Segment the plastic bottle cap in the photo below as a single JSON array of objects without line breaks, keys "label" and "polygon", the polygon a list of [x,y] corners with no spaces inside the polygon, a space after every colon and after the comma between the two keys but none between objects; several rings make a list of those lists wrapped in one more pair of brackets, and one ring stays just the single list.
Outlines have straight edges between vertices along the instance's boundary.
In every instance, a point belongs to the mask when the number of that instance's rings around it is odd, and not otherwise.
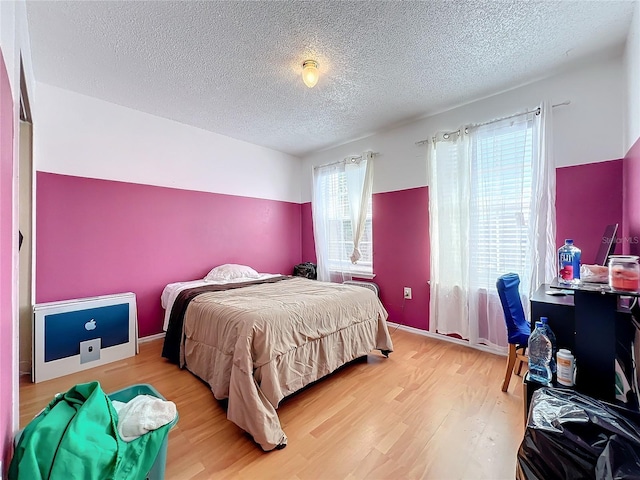
[{"label": "plastic bottle cap", "polygon": [[549,322],[548,321],[548,318],[546,317],[540,317],[540,322],[545,323]]},{"label": "plastic bottle cap", "polygon": [[567,356],[567,357],[571,357],[572,355],[571,351],[567,349],[559,349],[558,351],[558,355]]},{"label": "plastic bottle cap", "polygon": [[573,243],[573,239],[565,239],[565,244],[571,244]]}]

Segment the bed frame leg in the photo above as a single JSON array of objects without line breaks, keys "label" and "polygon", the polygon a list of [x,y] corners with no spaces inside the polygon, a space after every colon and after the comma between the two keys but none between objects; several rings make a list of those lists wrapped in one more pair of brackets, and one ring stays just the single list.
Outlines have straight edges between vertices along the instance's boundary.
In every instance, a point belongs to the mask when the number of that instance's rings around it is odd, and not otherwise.
[{"label": "bed frame leg", "polygon": [[389,350],[381,350],[382,355],[383,355],[387,358],[390,356],[388,355],[392,352]]}]

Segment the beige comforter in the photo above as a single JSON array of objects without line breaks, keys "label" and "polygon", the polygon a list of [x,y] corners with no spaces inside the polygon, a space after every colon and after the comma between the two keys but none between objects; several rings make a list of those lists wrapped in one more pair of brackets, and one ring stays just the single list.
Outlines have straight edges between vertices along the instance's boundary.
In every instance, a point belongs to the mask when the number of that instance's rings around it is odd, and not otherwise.
[{"label": "beige comforter", "polygon": [[208,383],[217,399],[228,398],[227,418],[250,434],[266,450],[285,445],[288,439],[281,428],[276,411],[279,402],[286,396],[374,349],[391,351],[393,347],[386,324],[387,313],[374,293],[363,287],[320,282],[296,277],[275,283],[252,285],[238,289],[200,294],[189,303],[184,320],[185,340],[181,356],[188,369]]}]

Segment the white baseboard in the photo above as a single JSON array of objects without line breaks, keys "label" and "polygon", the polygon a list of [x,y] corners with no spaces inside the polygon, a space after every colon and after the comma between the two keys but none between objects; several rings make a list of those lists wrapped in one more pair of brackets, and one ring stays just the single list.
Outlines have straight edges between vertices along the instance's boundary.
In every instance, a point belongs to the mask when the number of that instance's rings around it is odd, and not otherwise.
[{"label": "white baseboard", "polygon": [[408,326],[391,322],[387,322],[388,326],[392,327],[434,339],[445,341],[472,348],[496,355],[507,356],[507,354],[498,352],[484,345],[471,345],[468,341],[445,335],[444,334],[434,333]]},{"label": "white baseboard", "polygon": [[156,334],[139,338],[138,341],[139,344],[145,343],[164,338],[166,334],[166,332],[162,332],[157,334]]}]

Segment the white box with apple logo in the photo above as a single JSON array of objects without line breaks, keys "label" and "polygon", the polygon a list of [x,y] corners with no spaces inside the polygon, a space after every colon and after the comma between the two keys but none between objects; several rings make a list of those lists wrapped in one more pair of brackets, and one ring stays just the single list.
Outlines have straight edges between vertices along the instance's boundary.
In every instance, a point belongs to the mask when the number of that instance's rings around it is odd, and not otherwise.
[{"label": "white box with apple logo", "polygon": [[137,314],[135,293],[128,292],[119,294],[39,304],[34,306],[33,352],[33,361],[32,378],[35,383],[108,363],[135,355],[137,351]]}]

